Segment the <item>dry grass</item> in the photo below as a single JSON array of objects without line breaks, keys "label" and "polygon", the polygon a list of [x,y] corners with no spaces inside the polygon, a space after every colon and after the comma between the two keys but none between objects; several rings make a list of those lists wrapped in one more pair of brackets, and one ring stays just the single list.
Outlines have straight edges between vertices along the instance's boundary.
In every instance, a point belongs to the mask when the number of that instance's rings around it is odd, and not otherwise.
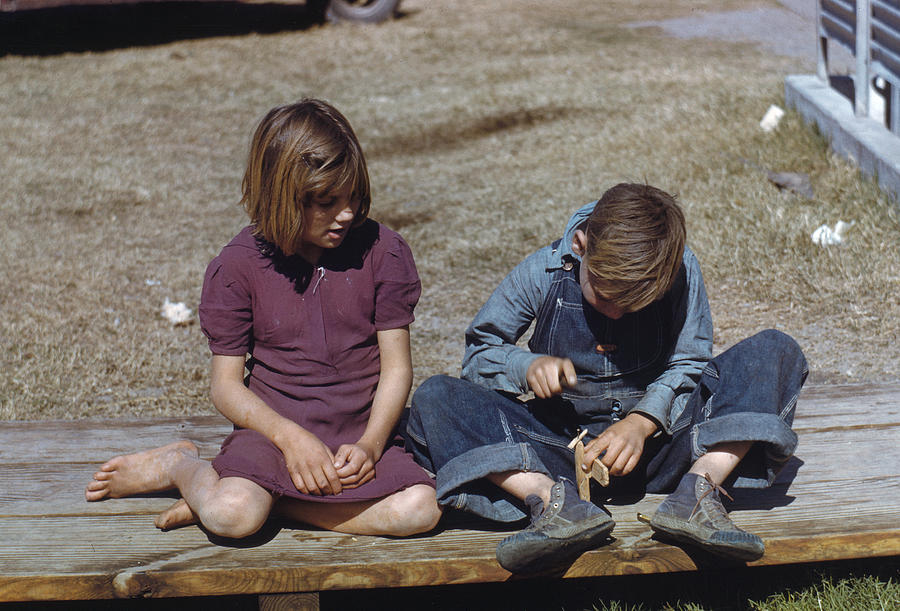
[{"label": "dry grass", "polygon": [[[245,222],[236,203],[247,142],[257,120],[268,107],[309,95],[330,99],[350,117],[367,151],[375,191],[374,216],[401,230],[413,247],[425,288],[413,330],[417,383],[432,373],[457,373],[464,327],[505,271],[533,249],[557,237],[570,212],[620,180],[644,180],[679,194],[689,218],[690,241],[703,263],[721,349],[764,327],[776,326],[797,337],[808,353],[814,382],[897,379],[900,266],[899,210],[848,164],[829,153],[825,142],[790,112],[775,134],[762,134],[756,125],[770,103],[783,104],[783,76],[798,69],[797,61],[765,54],[750,46],[668,39],[653,30],[624,27],[633,20],[682,16],[705,6],[727,9],[747,2],[520,0],[405,0],[405,17],[376,27],[316,25],[297,13],[264,7],[212,8],[217,24],[187,36],[157,24],[141,27],[140,48],[76,34],[33,51],[17,38],[0,58],[1,151],[0,348],[5,376],[0,384],[0,419],[79,418],[97,416],[204,413],[212,410],[206,397],[208,354],[199,326],[173,327],[159,315],[165,297],[196,307],[205,264]],[[771,169],[810,173],[817,193],[813,201],[780,192],[742,158]],[[848,245],[823,250],[808,239],[819,223],[856,220]],[[178,9],[160,6],[150,12],[165,25]],[[4,33],[15,30],[3,16]]]}]

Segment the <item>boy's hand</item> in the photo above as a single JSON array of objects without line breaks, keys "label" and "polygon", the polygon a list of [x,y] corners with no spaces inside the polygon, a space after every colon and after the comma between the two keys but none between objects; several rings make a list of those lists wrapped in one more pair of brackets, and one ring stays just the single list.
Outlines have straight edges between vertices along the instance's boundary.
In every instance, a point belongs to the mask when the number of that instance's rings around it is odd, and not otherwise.
[{"label": "boy's hand", "polygon": [[357,487],[367,482],[375,477],[373,452],[362,443],[355,444],[345,444],[339,447],[334,458],[334,465],[343,488],[348,489]]},{"label": "boy's hand", "polygon": [[656,431],[656,424],[648,418],[638,413],[632,413],[612,425],[596,438],[590,441],[585,447],[582,469],[590,473],[590,466],[596,458],[605,452],[600,461],[608,468],[611,475],[618,476],[624,476],[631,472],[637,465],[642,454],[645,440]]},{"label": "boy's hand", "polygon": [[284,455],[287,466],[293,482],[298,491],[306,494],[319,495],[339,494],[342,488],[340,478],[334,465],[335,459],[328,447],[313,434],[298,426],[296,430],[285,436],[279,447]]},{"label": "boy's hand", "polygon": [[527,371],[526,380],[531,389],[538,398],[546,399],[561,393],[564,387],[574,386],[577,382],[575,367],[571,360],[552,356],[540,356],[532,362]]}]

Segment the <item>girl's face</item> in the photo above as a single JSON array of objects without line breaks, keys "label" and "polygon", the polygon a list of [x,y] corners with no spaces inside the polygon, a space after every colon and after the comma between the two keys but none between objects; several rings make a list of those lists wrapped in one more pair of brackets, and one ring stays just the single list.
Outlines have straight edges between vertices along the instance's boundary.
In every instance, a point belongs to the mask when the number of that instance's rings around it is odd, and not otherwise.
[{"label": "girl's face", "polygon": [[348,186],[341,190],[322,197],[314,199],[303,207],[303,224],[302,241],[299,252],[303,258],[312,263],[316,263],[324,250],[338,247],[342,242],[350,229],[361,203],[350,199],[352,187]]}]

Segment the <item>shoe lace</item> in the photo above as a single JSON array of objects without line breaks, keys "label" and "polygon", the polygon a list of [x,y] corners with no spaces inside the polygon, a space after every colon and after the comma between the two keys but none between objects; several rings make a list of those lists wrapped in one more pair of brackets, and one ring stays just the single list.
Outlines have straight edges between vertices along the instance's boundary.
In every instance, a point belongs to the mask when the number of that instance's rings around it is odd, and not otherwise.
[{"label": "shoe lace", "polygon": [[[708,472],[703,476],[710,485],[699,497],[688,519],[689,522],[696,516],[702,501],[709,495],[715,491],[720,493],[730,500],[734,500],[725,489],[714,481]],[[715,508],[715,515],[711,516],[713,523],[723,519],[730,527],[731,523],[721,503],[713,503],[711,506]]]}]

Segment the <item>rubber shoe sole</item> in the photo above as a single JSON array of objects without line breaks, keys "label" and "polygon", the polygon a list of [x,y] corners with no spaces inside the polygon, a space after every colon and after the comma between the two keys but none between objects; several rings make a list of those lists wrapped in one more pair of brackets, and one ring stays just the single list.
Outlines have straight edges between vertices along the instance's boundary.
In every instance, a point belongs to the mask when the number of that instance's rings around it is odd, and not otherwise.
[{"label": "rubber shoe sole", "polygon": [[717,555],[744,561],[751,561],[759,559],[764,555],[765,549],[764,544],[760,538],[753,534],[738,530],[714,530],[701,527],[696,527],[691,523],[679,518],[665,514],[661,515],[657,512],[650,520],[650,525],[653,530],[679,542],[704,549]]},{"label": "rubber shoe sole", "polygon": [[587,525],[576,534],[568,537],[555,538],[539,530],[526,529],[504,539],[498,544],[496,555],[500,565],[511,573],[524,574],[547,571],[569,563],[585,552],[603,545],[609,538],[609,534],[616,524],[609,516],[596,516],[593,524]]}]

